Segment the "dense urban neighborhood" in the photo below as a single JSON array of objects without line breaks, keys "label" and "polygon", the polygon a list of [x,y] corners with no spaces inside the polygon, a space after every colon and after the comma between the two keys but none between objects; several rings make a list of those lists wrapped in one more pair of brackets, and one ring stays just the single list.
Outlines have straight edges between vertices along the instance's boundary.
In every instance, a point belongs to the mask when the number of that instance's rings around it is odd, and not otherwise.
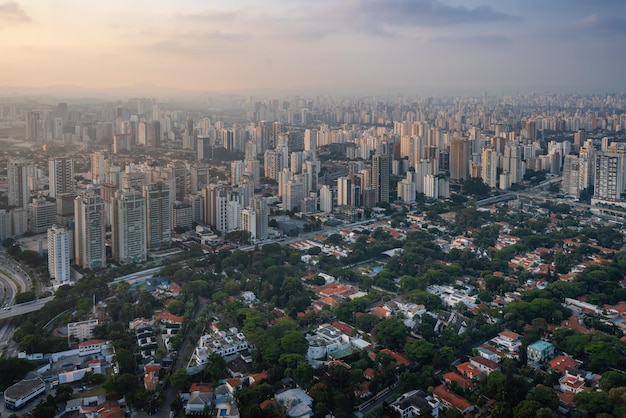
[{"label": "dense urban neighborhood", "polygon": [[200,106],[144,97],[118,101],[53,101],[47,98],[0,100],[0,282],[0,387],[3,391],[3,416],[40,418],[251,417],[462,417],[473,418],[626,417],[626,95],[531,94],[516,96],[448,97],[293,97],[278,99],[224,95]]}]

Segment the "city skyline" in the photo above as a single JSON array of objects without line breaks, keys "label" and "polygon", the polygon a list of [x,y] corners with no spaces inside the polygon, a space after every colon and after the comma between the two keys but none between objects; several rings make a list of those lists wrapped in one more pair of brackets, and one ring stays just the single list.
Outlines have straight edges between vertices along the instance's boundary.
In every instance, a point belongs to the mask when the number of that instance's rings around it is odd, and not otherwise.
[{"label": "city skyline", "polygon": [[130,86],[151,86],[184,91],[242,91],[267,89],[332,92],[460,94],[542,91],[587,92],[623,91],[626,84],[620,72],[626,62],[626,4],[618,1],[513,1],[504,3],[493,0],[470,1],[408,0],[327,0],[312,2],[275,0],[261,3],[242,0],[223,2],[186,1],[184,7],[167,1],[110,2],[88,3],[64,0],[51,2],[0,1],[0,41],[7,58],[0,72],[0,86],[15,92],[21,87],[77,86],[95,91]]}]

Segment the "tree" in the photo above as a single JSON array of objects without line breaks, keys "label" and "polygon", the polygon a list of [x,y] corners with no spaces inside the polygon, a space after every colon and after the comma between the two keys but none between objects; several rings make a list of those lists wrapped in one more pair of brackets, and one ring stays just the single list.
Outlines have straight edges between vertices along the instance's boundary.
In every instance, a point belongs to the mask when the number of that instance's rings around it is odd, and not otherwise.
[{"label": "tree", "polygon": [[524,400],[513,408],[513,418],[521,418],[532,417],[536,416],[537,411],[543,407],[539,402],[532,400]]},{"label": "tree", "polygon": [[189,377],[184,368],[179,368],[174,371],[170,377],[170,382],[175,389],[182,390],[188,388],[190,383]]},{"label": "tree", "polygon": [[381,343],[392,350],[396,350],[404,346],[407,334],[407,329],[403,322],[395,318],[390,318],[384,320],[374,327],[374,334]]},{"label": "tree", "polygon": [[574,395],[574,400],[578,409],[586,412],[590,416],[594,416],[603,413],[610,413],[612,406],[609,396],[606,392],[583,391]]},{"label": "tree", "polygon": [[135,370],[135,360],[133,356],[132,352],[125,348],[121,348],[116,350],[116,359],[119,367],[120,373],[124,374],[125,373],[133,373]]},{"label": "tree", "polygon": [[410,342],[405,345],[405,353],[407,357],[415,361],[425,361],[431,359],[435,353],[435,349],[434,345],[424,339],[417,339],[417,340]]}]

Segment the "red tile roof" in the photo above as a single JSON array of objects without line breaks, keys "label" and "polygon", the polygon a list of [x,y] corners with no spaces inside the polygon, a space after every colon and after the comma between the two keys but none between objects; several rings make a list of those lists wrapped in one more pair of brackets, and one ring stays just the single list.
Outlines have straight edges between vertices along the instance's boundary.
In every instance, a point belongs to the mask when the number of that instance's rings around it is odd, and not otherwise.
[{"label": "red tile roof", "polygon": [[164,311],[155,312],[154,315],[154,319],[169,322],[182,324],[183,320],[183,317],[172,314],[168,311],[166,310],[162,310]]},{"label": "red tile roof", "polygon": [[407,366],[413,363],[410,360],[403,356],[391,350],[385,348],[385,349],[380,350],[380,352],[389,355],[396,363],[405,365],[406,366]]},{"label": "red tile roof", "polygon": [[442,376],[445,381],[450,384],[454,381],[461,389],[465,390],[472,389],[476,387],[476,383],[471,381],[455,372],[448,372]]},{"label": "red tile roof", "polygon": [[92,345],[105,343],[105,340],[99,339],[93,339],[95,340],[90,340],[80,343],[79,344],[79,348]]},{"label": "red tile roof", "polygon": [[439,385],[434,389],[433,393],[434,397],[447,406],[458,410],[464,412],[472,408],[472,404],[465,399],[451,392],[443,385]]},{"label": "red tile roof", "polygon": [[210,384],[202,383],[192,383],[190,387],[189,392],[200,392],[207,393],[212,392],[212,388]]},{"label": "red tile roof", "polygon": [[549,362],[550,368],[558,371],[561,373],[565,373],[567,368],[572,367],[577,367],[579,362],[571,357],[562,355],[553,359]]}]

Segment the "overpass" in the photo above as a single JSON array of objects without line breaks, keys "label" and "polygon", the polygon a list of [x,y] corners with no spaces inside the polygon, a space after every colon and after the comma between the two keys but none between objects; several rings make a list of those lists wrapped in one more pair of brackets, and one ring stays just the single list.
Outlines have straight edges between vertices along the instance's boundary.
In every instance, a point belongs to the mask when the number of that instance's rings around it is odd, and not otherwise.
[{"label": "overpass", "polygon": [[22,315],[36,311],[40,310],[46,303],[54,299],[54,295],[49,297],[43,298],[32,301],[14,305],[4,308],[0,310],[0,320],[7,319]]}]

